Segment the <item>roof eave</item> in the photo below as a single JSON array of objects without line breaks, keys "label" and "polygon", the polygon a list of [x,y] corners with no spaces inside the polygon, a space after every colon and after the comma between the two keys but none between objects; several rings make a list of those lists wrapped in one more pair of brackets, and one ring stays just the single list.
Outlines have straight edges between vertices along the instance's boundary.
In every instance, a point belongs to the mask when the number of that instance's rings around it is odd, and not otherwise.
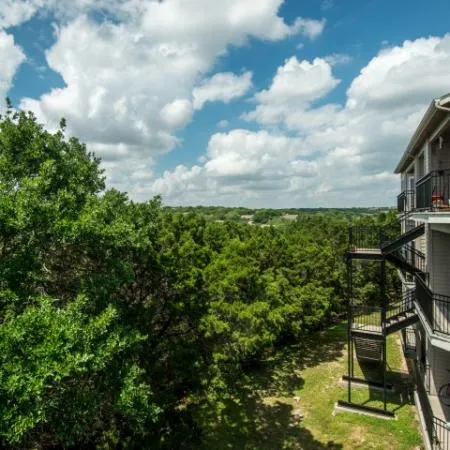
[{"label": "roof eave", "polygon": [[418,145],[422,143],[422,138],[424,134],[428,129],[430,123],[437,114],[442,114],[445,112],[438,108],[450,103],[450,92],[432,101],[429,106],[417,128],[410,141],[403,155],[394,172],[396,174],[398,174],[405,170],[410,163],[415,159],[415,150],[417,149]]},{"label": "roof eave", "polygon": [[396,174],[401,173],[405,169],[408,164],[414,160],[413,150],[416,147],[420,137],[422,136],[427,127],[437,110],[435,104],[435,99],[430,104],[426,112],[409,142],[408,146],[403,155],[394,172]]}]

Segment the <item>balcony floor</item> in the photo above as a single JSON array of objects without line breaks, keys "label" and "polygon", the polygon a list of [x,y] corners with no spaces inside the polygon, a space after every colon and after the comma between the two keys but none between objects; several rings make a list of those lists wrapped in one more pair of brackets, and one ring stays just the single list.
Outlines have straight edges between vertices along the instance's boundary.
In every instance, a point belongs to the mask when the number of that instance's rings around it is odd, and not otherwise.
[{"label": "balcony floor", "polygon": [[421,211],[417,210],[411,212],[410,219],[432,224],[450,224],[450,213],[449,209],[442,209],[438,211]]},{"label": "balcony floor", "polygon": [[360,248],[356,247],[353,251],[353,253],[357,253],[370,254],[379,255],[381,254],[381,250],[376,248]]},{"label": "balcony floor", "polygon": [[376,260],[380,260],[384,258],[384,256],[379,248],[360,248],[354,247],[346,254],[350,257],[355,259]]}]

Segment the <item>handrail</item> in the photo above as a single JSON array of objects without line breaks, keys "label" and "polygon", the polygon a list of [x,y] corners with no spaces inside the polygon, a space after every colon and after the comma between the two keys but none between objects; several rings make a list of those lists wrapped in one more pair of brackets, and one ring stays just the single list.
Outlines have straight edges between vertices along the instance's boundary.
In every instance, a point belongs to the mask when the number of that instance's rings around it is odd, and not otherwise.
[{"label": "handrail", "polygon": [[[411,230],[407,230],[401,235],[401,223],[408,220],[409,214],[407,213],[401,218],[397,218],[387,224],[381,225],[354,225],[349,227],[349,231],[348,240],[350,248],[362,250],[376,249],[380,249],[384,246],[388,245],[397,239],[400,238]],[[405,244],[406,250],[409,253],[414,253],[420,260],[424,254]]]},{"label": "handrail", "polygon": [[415,291],[416,299],[420,306],[428,322],[433,329],[433,306],[432,293],[421,274],[416,274],[416,287]]},{"label": "handrail", "polygon": [[416,276],[416,295],[415,297],[421,308],[433,332],[438,332],[443,334],[450,335],[450,296],[444,295],[437,293],[433,293],[431,289],[427,286],[425,279],[425,275],[417,273]]},{"label": "handrail", "polygon": [[450,296],[439,294],[435,293],[437,294],[433,294],[433,314],[434,324],[433,329],[434,331],[448,335],[450,335]]},{"label": "handrail", "polygon": [[352,328],[362,330],[368,330],[381,333],[382,323],[382,308],[378,306],[367,305],[361,304],[352,304]]},{"label": "handrail", "polygon": [[433,422],[434,416],[433,412],[428,396],[425,386],[421,377],[416,370],[416,390],[421,406],[422,413],[425,423],[425,428],[428,436],[429,442],[433,445],[435,435],[434,430]]},{"label": "handrail", "polygon": [[386,313],[386,319],[390,319],[390,318],[402,313],[409,311],[414,308],[414,303],[413,301],[415,297],[415,290],[413,289],[403,293],[402,298],[400,301],[388,305]]},{"label": "handrail", "polygon": [[414,268],[415,271],[421,272],[425,272],[425,268],[426,266],[425,261],[425,257],[424,253],[418,250],[409,244],[405,244],[400,248],[392,252],[391,254],[402,260]]},{"label": "handrail", "polygon": [[450,169],[445,169],[441,170],[433,170],[417,181],[416,186],[416,208],[422,210],[439,210],[443,208],[446,209],[449,207],[450,191]]},{"label": "handrail", "polygon": [[369,226],[360,226],[358,225],[349,227],[349,244],[350,248],[363,249],[363,250],[374,249],[379,249],[381,244],[383,240],[383,232],[382,227],[377,225]]},{"label": "handrail", "polygon": [[433,442],[437,449],[442,450],[448,450],[450,447],[450,432],[447,423],[443,420],[437,417],[433,416],[433,433],[434,437]]}]

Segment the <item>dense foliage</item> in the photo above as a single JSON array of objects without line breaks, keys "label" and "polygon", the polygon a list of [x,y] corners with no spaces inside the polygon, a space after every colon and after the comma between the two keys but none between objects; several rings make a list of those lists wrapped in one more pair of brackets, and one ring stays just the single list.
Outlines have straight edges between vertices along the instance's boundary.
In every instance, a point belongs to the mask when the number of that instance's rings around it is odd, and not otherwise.
[{"label": "dense foliage", "polygon": [[193,413],[201,402],[219,402],[234,380],[268,348],[303,336],[309,331],[323,325],[344,311],[345,269],[343,255],[346,248],[348,218],[331,214],[301,214],[298,219],[278,227],[263,227],[236,222],[206,219],[202,213],[164,208],[159,197],[141,205],[131,202],[124,193],[105,189],[99,162],[76,138],[65,138],[63,120],[59,132],[51,133],[42,128],[31,113],[8,111],[0,123],[0,446],[12,448],[190,448],[202,435]]}]

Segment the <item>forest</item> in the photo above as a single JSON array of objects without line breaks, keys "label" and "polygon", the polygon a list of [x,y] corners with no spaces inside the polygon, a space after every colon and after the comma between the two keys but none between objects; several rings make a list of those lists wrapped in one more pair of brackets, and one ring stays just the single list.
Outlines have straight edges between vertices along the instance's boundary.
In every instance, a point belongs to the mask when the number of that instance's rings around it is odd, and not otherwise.
[{"label": "forest", "polygon": [[[166,449],[197,448],[203,437],[199,409],[209,404],[212,420],[220,421],[222,400],[233,393],[234,382],[257,365],[264,352],[303,339],[310,333],[346,317],[346,268],[344,256],[347,248],[348,227],[351,223],[388,224],[395,216],[394,211],[362,210],[291,210],[259,213],[264,223],[283,214],[298,214],[298,218],[271,226],[250,225],[237,218],[245,213],[258,214],[255,210],[224,208],[169,208],[158,196],[145,203],[133,203],[126,194],[106,187],[100,160],[75,138],[66,136],[64,119],[56,133],[48,132],[31,113],[7,109],[0,123],[0,447],[13,449],[88,448]],[[377,297],[375,274],[365,270],[355,280],[355,290],[363,302]]]}]

